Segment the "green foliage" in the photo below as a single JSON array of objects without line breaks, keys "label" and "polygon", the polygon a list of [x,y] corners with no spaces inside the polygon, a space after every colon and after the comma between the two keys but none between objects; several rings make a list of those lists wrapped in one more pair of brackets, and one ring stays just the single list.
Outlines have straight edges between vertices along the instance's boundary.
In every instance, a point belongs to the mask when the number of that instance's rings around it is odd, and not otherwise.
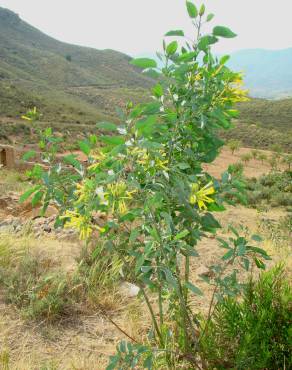
[{"label": "green foliage", "polygon": [[238,140],[233,140],[235,139],[228,141],[227,144],[228,147],[231,151],[233,155],[235,152],[235,151],[239,150],[241,146],[241,142]]},{"label": "green foliage", "polygon": [[48,268],[50,265],[50,260],[42,260],[35,257],[24,251],[18,251],[15,255],[10,246],[6,245],[6,253],[3,255],[3,248],[0,254],[0,265],[2,265],[0,272],[0,283],[4,290],[4,295],[6,302],[14,305],[21,310],[25,318],[37,319],[41,318],[49,320],[54,320],[68,312],[69,307],[71,310],[71,298],[68,292],[68,281],[65,275],[60,273],[55,273],[49,272]]},{"label": "green foliage", "polygon": [[246,164],[252,159],[252,157],[251,153],[246,153],[244,154],[240,157],[242,161]]},{"label": "green foliage", "polygon": [[[222,227],[215,217],[216,212],[225,210],[224,204],[232,195],[243,201],[244,182],[233,173],[226,171],[220,180],[214,178],[204,170],[204,163],[213,163],[224,143],[217,135],[218,129],[229,129],[236,113],[233,108],[234,104],[245,99],[245,93],[239,89],[241,76],[226,67],[226,57],[219,60],[211,54],[211,45],[215,36],[201,35],[200,29],[205,19],[205,8],[201,7],[199,11],[191,2],[187,2],[187,10],[196,29],[196,36],[192,43],[188,41],[182,47],[175,41],[164,45],[165,54],[160,56],[163,66],[159,71],[162,80],[153,89],[153,98],[152,102],[135,105],[130,101],[123,112],[119,112],[121,123],[114,135],[103,135],[79,142],[80,147],[87,157],[87,166],[72,154],[64,157],[63,161],[56,157],[58,144],[51,131],[40,131],[41,139],[42,158],[49,168],[49,172],[37,167],[31,173],[32,179],[42,188],[35,188],[31,194],[42,193],[43,212],[51,201],[59,206],[58,226],[72,227],[79,231],[80,238],[92,243],[98,238],[98,256],[93,268],[84,267],[96,280],[116,281],[117,270],[140,288],[140,295],[147,307],[151,321],[148,343],[121,343],[117,349],[117,355],[111,358],[109,369],[140,365],[151,368],[151,362],[159,368],[196,368],[199,360],[199,345],[197,335],[199,321],[191,303],[192,295],[202,295],[201,290],[191,281],[190,272],[191,260],[197,257],[196,244],[208,234],[215,234]],[[219,264],[212,267],[215,278],[210,281],[215,290],[211,306],[224,296],[237,294],[243,288],[237,279],[237,268],[249,269],[252,264],[262,269],[269,258],[265,251],[258,246],[259,238],[254,237],[252,242],[230,226],[231,237],[227,241],[218,239],[219,246],[227,250]],[[154,67],[153,60],[139,58],[132,61],[134,65],[147,69]],[[221,37],[231,37],[231,31],[226,28],[214,28]],[[211,36],[208,42],[201,42],[204,36]]]},{"label": "green foliage", "polygon": [[237,36],[234,32],[229,29],[229,28],[221,26],[215,26],[213,30],[213,35],[225,38],[233,38]]},{"label": "green foliage", "polygon": [[291,154],[292,148],[292,131],[288,127],[284,131],[276,126],[269,128],[262,125],[248,124],[241,122],[237,122],[235,127],[229,131],[225,131],[220,133],[221,137],[227,140],[235,139],[241,141],[244,147],[248,147],[260,149],[265,149],[269,150],[273,144],[280,143],[284,151]]},{"label": "green foliage", "polygon": [[244,369],[250,368],[255,369],[274,369],[287,368],[291,362],[290,346],[291,342],[291,304],[292,292],[282,266],[277,266],[270,271],[262,274],[258,281],[250,280],[243,292],[240,300],[230,297],[217,304],[213,318],[207,324],[207,329],[202,344],[203,349],[209,369],[225,369],[229,368]]},{"label": "green foliage", "polygon": [[273,207],[281,206],[288,207],[292,205],[292,175],[291,171],[284,171],[282,172],[272,172],[257,179],[248,180],[247,185],[247,194],[248,204],[254,207],[258,207],[262,204],[266,204]]}]

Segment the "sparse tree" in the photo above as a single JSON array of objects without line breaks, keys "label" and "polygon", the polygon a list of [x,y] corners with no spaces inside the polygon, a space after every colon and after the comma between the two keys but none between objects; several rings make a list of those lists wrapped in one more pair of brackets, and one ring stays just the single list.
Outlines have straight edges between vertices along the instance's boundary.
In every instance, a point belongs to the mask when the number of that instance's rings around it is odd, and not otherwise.
[{"label": "sparse tree", "polygon": [[251,151],[251,155],[254,160],[258,159],[259,154],[258,150],[255,150],[255,149]]},{"label": "sparse tree", "polygon": [[288,172],[289,171],[291,171],[292,163],[292,154],[287,154],[289,155],[285,155],[282,160],[283,164],[287,165]]},{"label": "sparse tree", "polygon": [[267,159],[267,155],[265,153],[261,152],[258,153],[258,158],[262,163],[263,164]]},{"label": "sparse tree", "polygon": [[252,159],[252,157],[250,153],[246,153],[244,154],[240,157],[242,161],[246,164]]},{"label": "sparse tree", "polygon": [[227,143],[227,145],[231,151],[232,153],[233,156],[236,150],[237,152],[241,146],[241,142],[242,141],[233,139],[231,140]]}]

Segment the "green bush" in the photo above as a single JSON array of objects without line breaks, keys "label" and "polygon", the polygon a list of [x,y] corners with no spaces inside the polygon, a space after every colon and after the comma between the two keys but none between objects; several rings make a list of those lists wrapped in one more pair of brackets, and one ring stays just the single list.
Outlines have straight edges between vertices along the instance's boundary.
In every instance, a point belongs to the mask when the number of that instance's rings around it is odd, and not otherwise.
[{"label": "green bush", "polygon": [[270,206],[275,207],[279,206],[288,207],[292,205],[292,171],[285,171],[283,172],[272,172],[266,175],[261,176],[259,179],[252,179],[248,180],[247,187],[247,196],[248,204],[253,207],[257,207],[263,203],[268,203]]},{"label": "green bush", "polygon": [[57,272],[53,273],[49,271],[49,261],[44,261],[27,254],[19,260],[15,266],[8,265],[0,271],[0,283],[4,288],[4,295],[6,302],[14,305],[21,310],[24,317],[33,319],[42,318],[53,320],[65,314],[71,306],[71,301],[70,294],[68,294],[69,282],[67,278],[64,274]]},{"label": "green bush", "polygon": [[262,274],[258,281],[250,280],[240,300],[233,298],[227,298],[217,305],[213,317],[207,326],[206,332],[202,342],[203,353],[208,364],[208,369],[288,369],[292,362],[290,348],[292,336],[291,317],[292,306],[291,302],[292,296],[290,287],[285,277],[283,266],[278,266],[270,271]]}]

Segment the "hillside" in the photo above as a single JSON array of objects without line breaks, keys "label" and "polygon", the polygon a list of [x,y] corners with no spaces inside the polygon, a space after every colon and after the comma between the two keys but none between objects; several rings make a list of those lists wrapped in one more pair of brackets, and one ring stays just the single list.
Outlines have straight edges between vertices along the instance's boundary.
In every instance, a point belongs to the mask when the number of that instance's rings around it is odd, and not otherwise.
[{"label": "hillside", "polygon": [[275,145],[280,145],[285,152],[292,152],[292,99],[273,100],[257,99],[251,99],[250,101],[239,104],[239,108],[240,114],[239,121],[235,123],[235,128],[229,131],[223,133],[224,139],[239,139],[245,147],[246,146],[264,149],[270,149]]},{"label": "hillside", "polygon": [[26,111],[29,106],[37,105],[49,120],[57,118],[63,122],[79,122],[78,117],[82,117],[82,121],[89,123],[113,114],[113,106],[119,105],[130,98],[140,97],[144,95],[144,89],[152,85],[152,80],[129,64],[130,57],[121,53],[111,50],[99,50],[67,44],[56,40],[44,34],[20,19],[19,16],[9,10],[0,7],[0,114],[13,117]]},{"label": "hillside", "polygon": [[292,72],[291,68],[292,62],[292,48],[281,50],[269,50],[257,49],[243,50],[233,53],[229,65],[232,68],[236,70],[243,71],[245,75],[245,82],[246,86],[250,91],[251,96],[263,98],[283,98],[292,96]]}]

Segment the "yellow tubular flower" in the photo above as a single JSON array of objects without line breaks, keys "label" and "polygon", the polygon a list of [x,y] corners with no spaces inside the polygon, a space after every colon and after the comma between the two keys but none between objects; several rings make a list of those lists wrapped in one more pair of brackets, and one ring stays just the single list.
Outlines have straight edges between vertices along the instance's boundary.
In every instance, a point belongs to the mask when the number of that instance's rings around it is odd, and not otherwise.
[{"label": "yellow tubular flower", "polygon": [[89,170],[93,170],[93,171],[97,169],[105,159],[106,157],[107,156],[103,153],[99,151],[96,151],[92,153],[91,156],[94,160],[94,163],[89,166],[88,169]]},{"label": "yellow tubular flower", "polygon": [[69,218],[65,225],[65,228],[72,228],[78,230],[79,232],[80,239],[83,240],[88,239],[92,233],[92,229],[88,222],[87,218],[85,216],[81,215],[75,211],[69,211],[67,210],[64,215],[60,217],[62,219]]},{"label": "yellow tubular flower", "polygon": [[107,191],[105,194],[105,199],[109,201],[112,205],[112,212],[116,211],[120,214],[122,215],[128,212],[128,209],[126,203],[127,200],[131,200],[133,198],[133,194],[137,191],[136,190],[132,191],[127,190],[127,184],[123,181],[119,181],[119,182],[107,185]]},{"label": "yellow tubular flower", "polygon": [[207,205],[211,203],[214,203],[214,200],[209,196],[214,194],[215,190],[212,182],[209,182],[209,183],[200,189],[199,188],[199,184],[196,183],[191,185],[191,189],[190,202],[192,205],[197,204],[200,210],[205,210],[207,209]]}]

